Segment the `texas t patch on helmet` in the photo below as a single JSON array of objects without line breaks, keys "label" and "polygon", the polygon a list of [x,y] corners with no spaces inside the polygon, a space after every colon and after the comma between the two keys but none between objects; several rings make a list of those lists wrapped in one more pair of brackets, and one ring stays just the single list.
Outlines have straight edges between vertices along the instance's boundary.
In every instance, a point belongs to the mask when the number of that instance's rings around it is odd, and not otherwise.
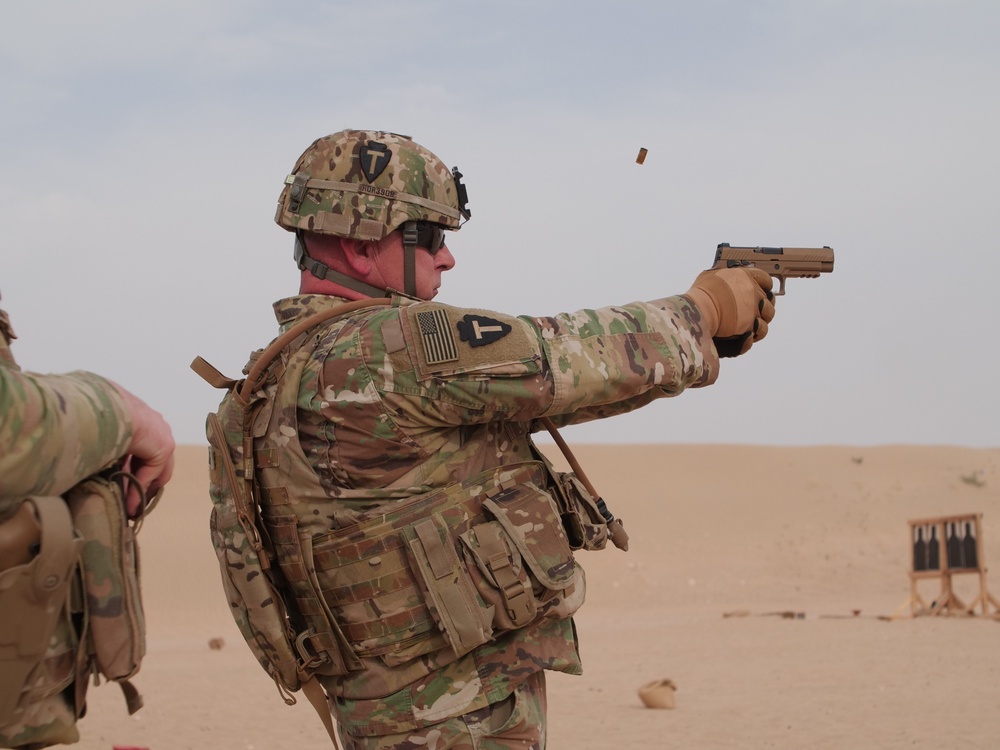
[{"label": "texas t patch on helmet", "polygon": [[456,231],[471,214],[467,206],[467,194],[458,169],[449,169],[439,157],[406,136],[381,131],[345,130],[318,139],[300,156],[280,195],[275,221],[289,231],[303,231],[347,237],[362,240],[379,240],[409,221],[431,222]]}]

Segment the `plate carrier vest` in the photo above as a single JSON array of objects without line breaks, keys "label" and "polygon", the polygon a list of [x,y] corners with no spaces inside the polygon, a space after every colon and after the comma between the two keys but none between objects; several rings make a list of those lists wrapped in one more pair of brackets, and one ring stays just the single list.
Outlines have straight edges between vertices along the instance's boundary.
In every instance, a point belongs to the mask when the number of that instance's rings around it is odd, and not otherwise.
[{"label": "plate carrier vest", "polygon": [[[336,306],[297,323],[265,349],[252,355],[243,380],[230,380],[198,356],[191,367],[213,386],[228,390],[217,413],[209,414],[211,531],[231,609],[243,636],[288,703],[295,703],[289,694],[302,687],[332,733],[325,697],[314,675],[339,676],[365,668],[361,658],[379,657],[398,664],[441,649],[452,649],[458,657],[508,630],[526,627],[544,617],[570,617],[583,601],[583,577],[571,550],[603,548],[608,539],[627,550],[627,534],[592,488],[550,421],[544,420],[575,472],[558,474],[539,452],[535,460],[490,469],[443,489],[395,502],[384,502],[351,525],[315,536],[298,523],[297,503],[329,498],[286,420],[295,412],[301,375],[321,337],[310,333],[317,327],[365,307],[391,304],[390,299],[369,299]],[[374,608],[371,601],[385,596],[394,606]],[[284,415],[283,430],[278,429],[278,415]]]}]

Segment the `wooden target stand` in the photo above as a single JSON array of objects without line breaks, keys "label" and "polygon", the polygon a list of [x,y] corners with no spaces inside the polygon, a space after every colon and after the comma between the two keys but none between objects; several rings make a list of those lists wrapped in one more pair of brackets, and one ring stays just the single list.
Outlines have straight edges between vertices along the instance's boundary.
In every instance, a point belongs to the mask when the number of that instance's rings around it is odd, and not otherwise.
[{"label": "wooden target stand", "polygon": [[[982,529],[982,514],[960,515],[910,520],[911,564],[910,568],[911,592],[909,603],[911,616],[953,614],[973,615],[978,606],[984,615],[1000,616],[1000,603],[988,592]],[[967,606],[956,594],[953,588],[953,577],[959,575],[979,575],[979,595]],[[918,592],[919,580],[939,578],[941,585],[940,594],[929,606]]]}]

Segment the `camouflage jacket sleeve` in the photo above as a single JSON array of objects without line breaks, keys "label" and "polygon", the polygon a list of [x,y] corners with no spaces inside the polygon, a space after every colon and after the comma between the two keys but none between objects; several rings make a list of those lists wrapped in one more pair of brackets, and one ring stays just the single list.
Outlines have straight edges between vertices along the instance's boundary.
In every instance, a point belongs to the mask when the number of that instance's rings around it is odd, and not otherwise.
[{"label": "camouflage jacket sleeve", "polygon": [[719,360],[711,337],[702,334],[700,311],[686,296],[676,296],[648,302],[635,302],[624,306],[580,311],[551,318],[530,319],[541,339],[554,388],[553,406],[545,413],[558,425],[572,424],[629,412],[662,397],[676,396],[689,387],[702,387],[714,383],[718,376]]},{"label": "camouflage jacket sleeve", "polygon": [[63,375],[39,375],[18,371],[5,340],[0,336],[0,518],[13,501],[32,494],[60,494],[124,453],[131,438],[131,425],[124,405],[116,389],[104,379],[91,373],[75,372]]},{"label": "camouflage jacket sleeve", "polygon": [[[708,385],[718,377],[718,357],[710,338],[702,334],[698,309],[684,296],[676,297],[546,317],[511,317],[488,311],[455,308],[435,303],[420,303],[377,314],[353,336],[330,350],[321,377],[325,388],[336,384],[324,394],[328,414],[344,409],[357,411],[370,392],[396,425],[415,435],[420,429],[508,420],[524,422],[548,415],[561,425],[628,412],[659,397],[676,395],[687,388]],[[355,367],[359,358],[368,362],[363,371]]]}]

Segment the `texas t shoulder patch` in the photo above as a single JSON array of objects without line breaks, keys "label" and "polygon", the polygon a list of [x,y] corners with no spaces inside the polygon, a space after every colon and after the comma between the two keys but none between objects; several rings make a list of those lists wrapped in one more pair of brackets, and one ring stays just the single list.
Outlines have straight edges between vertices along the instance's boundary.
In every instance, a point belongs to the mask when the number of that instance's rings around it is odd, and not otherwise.
[{"label": "texas t shoulder patch", "polygon": [[492,344],[508,335],[512,329],[510,325],[494,318],[481,315],[467,314],[460,320],[456,322],[456,326],[459,332],[461,341],[468,343],[471,347],[478,347]]}]

